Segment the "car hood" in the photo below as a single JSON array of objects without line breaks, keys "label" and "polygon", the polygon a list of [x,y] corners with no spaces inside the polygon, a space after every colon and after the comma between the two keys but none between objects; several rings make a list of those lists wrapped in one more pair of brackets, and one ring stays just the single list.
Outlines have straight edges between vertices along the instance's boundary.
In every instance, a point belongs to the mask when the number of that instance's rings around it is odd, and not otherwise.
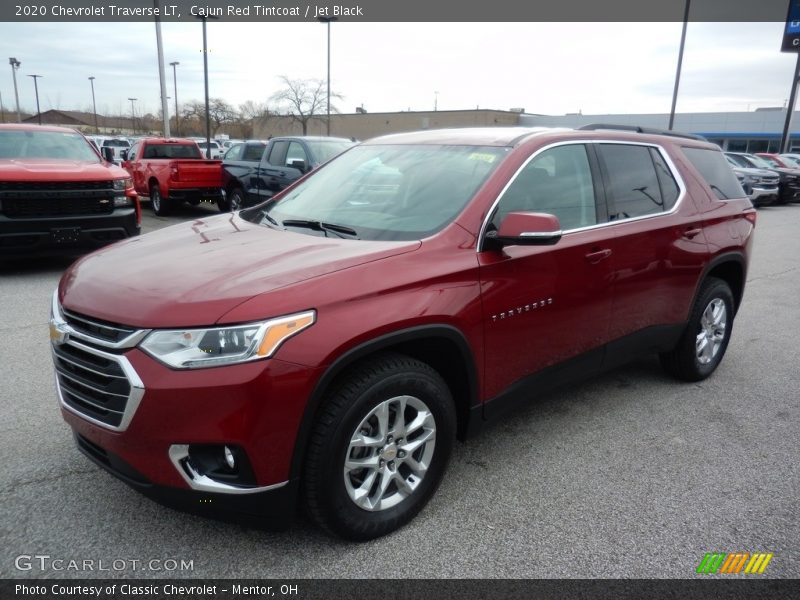
[{"label": "car hood", "polygon": [[775,171],[771,170],[757,168],[753,168],[735,167],[734,170],[742,173],[746,175],[761,177],[773,177],[779,175]]},{"label": "car hood", "polygon": [[1,159],[0,164],[0,180],[5,181],[23,182],[56,181],[94,181],[128,176],[127,172],[118,167],[113,166],[106,163],[78,161],[62,159]]},{"label": "car hood", "polygon": [[[252,297],[337,271],[412,251],[420,247],[420,242],[381,242],[320,237],[260,226],[232,214],[187,222],[109,246],[78,261],[66,272],[59,287],[59,298],[66,309],[105,321],[142,328],[202,326],[215,323],[227,312]],[[305,308],[317,302],[312,298],[298,299],[298,308]]]}]

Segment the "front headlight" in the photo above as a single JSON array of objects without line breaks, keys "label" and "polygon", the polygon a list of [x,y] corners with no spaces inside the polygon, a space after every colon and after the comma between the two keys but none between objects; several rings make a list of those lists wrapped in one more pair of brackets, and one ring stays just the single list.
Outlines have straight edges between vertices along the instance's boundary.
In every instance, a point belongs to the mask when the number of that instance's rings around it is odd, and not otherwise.
[{"label": "front headlight", "polygon": [[133,186],[132,179],[130,178],[125,178],[121,179],[117,179],[113,180],[113,189],[118,191],[121,190],[125,190]]},{"label": "front headlight", "polygon": [[316,312],[312,310],[260,322],[243,325],[201,329],[163,330],[152,331],[140,344],[141,349],[160,361],[173,368],[184,369],[200,368],[239,363],[271,357],[284,341],[295,335],[315,322]]}]

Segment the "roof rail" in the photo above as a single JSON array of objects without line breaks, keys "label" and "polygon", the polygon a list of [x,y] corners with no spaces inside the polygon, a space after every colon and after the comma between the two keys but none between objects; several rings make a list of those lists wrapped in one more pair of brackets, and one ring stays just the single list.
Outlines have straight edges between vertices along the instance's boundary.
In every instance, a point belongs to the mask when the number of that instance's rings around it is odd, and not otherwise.
[{"label": "roof rail", "polygon": [[674,137],[686,138],[701,141],[708,141],[702,136],[694,134],[678,132],[670,130],[662,130],[654,128],[644,127],[631,125],[611,124],[588,124],[578,128],[578,130],[617,130],[648,134],[664,135]]}]

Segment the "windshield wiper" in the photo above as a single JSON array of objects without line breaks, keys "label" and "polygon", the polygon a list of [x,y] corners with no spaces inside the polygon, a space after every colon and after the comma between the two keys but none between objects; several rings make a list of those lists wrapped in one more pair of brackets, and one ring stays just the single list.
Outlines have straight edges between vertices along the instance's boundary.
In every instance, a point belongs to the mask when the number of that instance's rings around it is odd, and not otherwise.
[{"label": "windshield wiper", "polygon": [[331,232],[337,234],[340,238],[353,237],[357,238],[358,234],[354,229],[346,226],[311,220],[291,219],[287,219],[282,222],[283,227],[294,227],[307,228],[312,230],[321,231],[325,233]]}]

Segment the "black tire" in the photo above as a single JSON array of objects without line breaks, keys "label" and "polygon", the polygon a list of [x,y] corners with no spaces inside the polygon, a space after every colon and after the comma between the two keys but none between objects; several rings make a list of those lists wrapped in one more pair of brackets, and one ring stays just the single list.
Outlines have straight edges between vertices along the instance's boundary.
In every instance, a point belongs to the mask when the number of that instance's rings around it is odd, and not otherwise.
[{"label": "black tire", "polygon": [[166,216],[169,212],[169,201],[161,195],[160,188],[158,183],[152,183],[150,189],[150,195],[151,205],[154,213],[159,216]]},{"label": "black tire", "polygon": [[[729,286],[725,281],[711,277],[703,283],[691,312],[687,326],[678,344],[672,351],[660,354],[661,364],[667,373],[678,379],[691,382],[703,380],[712,374],[722,360],[730,339],[734,318],[734,306],[733,295]],[[714,307],[724,307],[724,331],[720,333],[719,325],[714,325],[703,315],[708,315],[707,311],[714,311]],[[706,344],[702,345],[701,335],[704,335]],[[700,356],[701,345],[706,351]]]},{"label": "black tire", "polygon": [[[456,416],[450,391],[441,376],[427,364],[407,356],[396,354],[384,354],[355,365],[325,400],[311,435],[303,476],[303,496],[307,512],[316,523],[329,532],[350,540],[363,541],[379,537],[398,529],[409,521],[423,508],[440,483],[455,440]],[[433,421],[433,437],[412,451],[411,446],[432,433],[420,426],[404,435],[398,420],[400,401],[405,407],[403,421],[417,422],[421,416],[430,415]],[[379,497],[372,509],[364,508],[351,495],[354,482],[373,491],[362,501],[369,504],[369,496]],[[386,406],[386,436],[381,436],[378,429],[369,431],[367,418],[377,425],[378,417],[372,412]],[[381,447],[351,448],[351,439],[358,435],[380,441]],[[345,470],[347,458],[351,460],[373,460],[376,468]],[[427,463],[428,467],[420,477],[409,465]],[[384,479],[390,482],[383,493],[379,491]],[[407,438],[393,439],[392,432],[399,432]],[[427,409],[417,411],[412,402]],[[371,456],[355,456],[360,451]],[[368,484],[370,471],[376,472]],[[398,485],[400,479],[407,483]]]}]

